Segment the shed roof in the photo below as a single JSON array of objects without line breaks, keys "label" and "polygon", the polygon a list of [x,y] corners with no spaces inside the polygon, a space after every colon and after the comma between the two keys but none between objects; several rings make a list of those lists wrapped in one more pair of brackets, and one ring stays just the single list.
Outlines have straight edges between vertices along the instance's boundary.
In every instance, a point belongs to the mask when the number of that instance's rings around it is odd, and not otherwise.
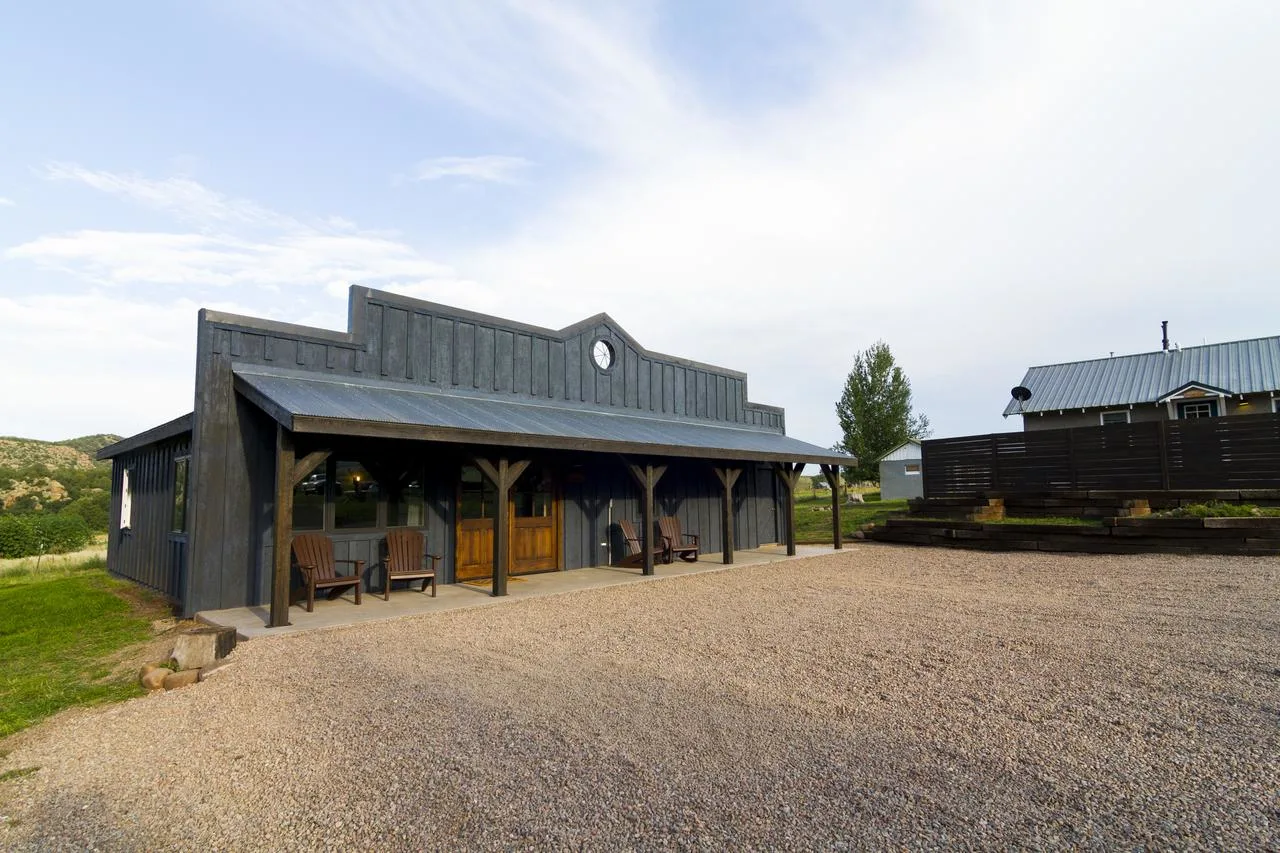
[{"label": "shed roof", "polygon": [[170,421],[102,448],[95,454],[98,460],[111,459],[149,444],[176,437],[192,430],[194,413],[188,413]]},{"label": "shed roof", "polygon": [[1228,394],[1253,394],[1280,390],[1280,336],[1276,336],[1139,354],[1033,367],[1029,369],[1020,384],[1031,390],[1032,398],[1021,406],[1015,399],[1006,406],[1004,415],[1158,402],[1180,388],[1192,384],[1221,389]]},{"label": "shed roof", "polygon": [[407,438],[453,442],[743,460],[849,464],[851,457],[771,431],[741,426],[714,425],[687,419],[654,417],[566,405],[426,389],[421,386],[378,380],[325,375],[243,364],[234,369],[237,389],[281,424],[296,432]]},{"label": "shed roof", "polygon": [[878,462],[888,461],[909,460],[917,460],[922,458],[922,454],[920,441],[916,439],[909,439],[901,444],[879,457]]}]

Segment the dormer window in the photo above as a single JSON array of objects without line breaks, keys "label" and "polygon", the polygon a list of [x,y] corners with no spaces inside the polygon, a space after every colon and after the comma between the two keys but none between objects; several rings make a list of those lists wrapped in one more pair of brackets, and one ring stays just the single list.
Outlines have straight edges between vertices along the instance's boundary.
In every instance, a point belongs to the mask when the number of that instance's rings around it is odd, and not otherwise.
[{"label": "dormer window", "polygon": [[1201,400],[1178,403],[1178,411],[1179,419],[1211,418],[1218,416],[1217,400]]}]

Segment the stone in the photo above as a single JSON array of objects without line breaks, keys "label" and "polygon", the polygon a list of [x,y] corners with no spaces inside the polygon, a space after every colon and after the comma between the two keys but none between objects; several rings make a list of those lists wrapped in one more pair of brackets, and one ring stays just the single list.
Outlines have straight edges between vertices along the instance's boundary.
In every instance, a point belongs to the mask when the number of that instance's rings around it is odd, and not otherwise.
[{"label": "stone", "polygon": [[171,690],[197,683],[199,679],[200,670],[196,669],[187,669],[169,673],[163,680],[163,686],[165,690]]},{"label": "stone", "polygon": [[236,646],[236,636],[234,628],[206,627],[189,630],[178,636],[172,657],[180,670],[195,669],[207,666],[224,657]]},{"label": "stone", "polygon": [[198,679],[202,683],[211,676],[231,663],[231,661],[224,658],[204,667],[200,667]]},{"label": "stone", "polygon": [[166,677],[171,674],[170,670],[166,668],[151,665],[147,665],[142,668],[139,679],[141,685],[148,690],[156,690],[163,689]]}]

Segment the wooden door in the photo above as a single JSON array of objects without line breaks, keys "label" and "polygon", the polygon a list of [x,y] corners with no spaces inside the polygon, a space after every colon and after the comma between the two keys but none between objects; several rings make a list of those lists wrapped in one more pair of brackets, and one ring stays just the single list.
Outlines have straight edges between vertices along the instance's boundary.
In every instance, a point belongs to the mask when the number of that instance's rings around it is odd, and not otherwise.
[{"label": "wooden door", "polygon": [[[560,507],[554,482],[546,471],[530,466],[513,487],[509,505],[509,573],[515,575],[559,569],[560,541]],[[457,521],[456,581],[465,581],[491,578],[493,573],[493,541],[496,510],[496,490],[474,466],[463,466],[459,489]]]},{"label": "wooden door", "polygon": [[496,513],[496,490],[475,466],[464,466],[461,473],[457,509],[457,522],[455,580],[462,581],[490,578],[493,573],[493,544],[494,520]]},{"label": "wooden door", "polygon": [[510,573],[514,575],[555,570],[559,568],[560,539],[559,506],[555,484],[549,471],[531,465],[513,487],[511,499],[511,560]]}]

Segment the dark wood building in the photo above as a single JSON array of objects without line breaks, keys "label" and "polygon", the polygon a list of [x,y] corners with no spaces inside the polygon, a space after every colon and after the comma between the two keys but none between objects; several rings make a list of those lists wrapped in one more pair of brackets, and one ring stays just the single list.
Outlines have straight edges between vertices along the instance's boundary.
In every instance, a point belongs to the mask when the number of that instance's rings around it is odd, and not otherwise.
[{"label": "dark wood building", "polygon": [[[794,539],[790,527],[792,492],[803,463],[819,463],[832,481],[848,457],[786,436],[783,409],[749,402],[745,374],[647,351],[604,313],[557,332],[355,286],[351,289],[348,332],[337,332],[203,310],[199,314],[194,412],[106,448],[98,456],[114,460],[109,570],[171,596],[186,616],[202,610],[271,603],[273,624],[286,624],[289,598],[299,579],[288,548],[294,531],[321,531],[331,536],[339,557],[364,560],[366,585],[381,589],[386,531],[398,527],[421,528],[441,560],[441,583],[491,578],[494,594],[504,594],[507,575],[610,564],[627,553],[617,523],[625,518],[652,537],[658,515],[678,516],[685,530],[700,533],[703,551],[721,551],[729,562],[735,549]],[[833,504],[836,543],[839,548],[838,503]]]}]

